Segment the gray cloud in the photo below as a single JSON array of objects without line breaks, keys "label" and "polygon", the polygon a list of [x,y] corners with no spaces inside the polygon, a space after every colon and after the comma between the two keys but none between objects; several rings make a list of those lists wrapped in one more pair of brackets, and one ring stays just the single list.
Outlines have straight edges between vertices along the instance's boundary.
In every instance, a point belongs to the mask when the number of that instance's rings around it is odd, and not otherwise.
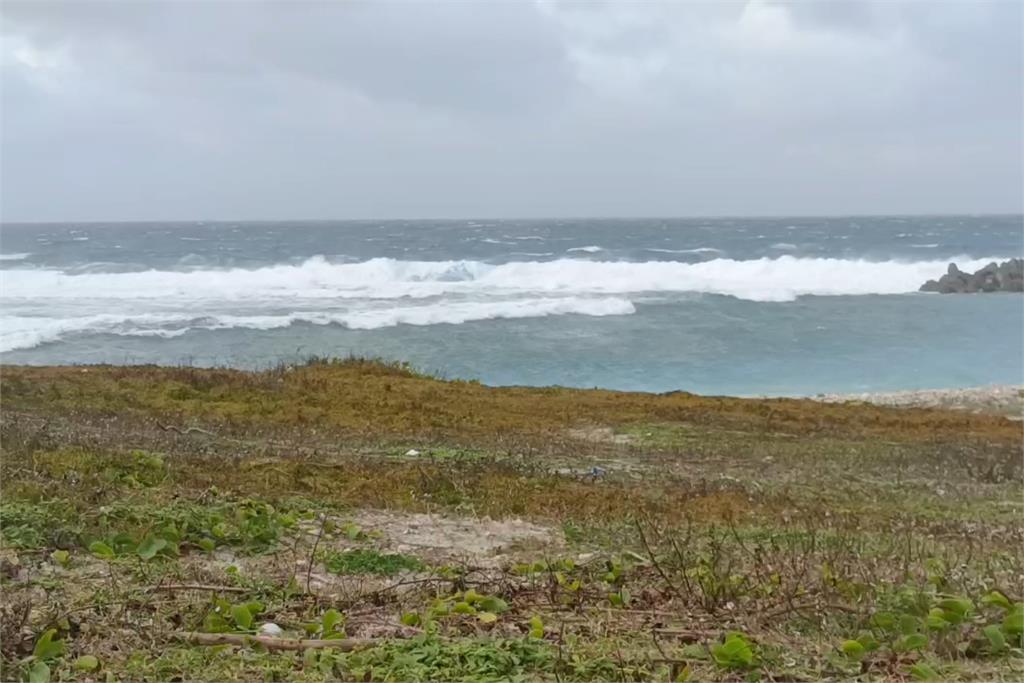
[{"label": "gray cloud", "polygon": [[729,3],[462,3],[392,2],[246,3],[8,3],[3,4],[0,210],[4,220],[40,220],[406,216],[647,215],[1021,211],[1022,199],[1022,21],[1020,3],[767,2]]}]

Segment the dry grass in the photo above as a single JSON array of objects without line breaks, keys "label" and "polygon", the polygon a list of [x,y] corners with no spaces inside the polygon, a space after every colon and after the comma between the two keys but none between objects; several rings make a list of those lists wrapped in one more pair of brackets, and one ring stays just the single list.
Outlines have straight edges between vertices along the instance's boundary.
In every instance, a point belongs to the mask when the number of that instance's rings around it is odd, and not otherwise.
[{"label": "dry grass", "polygon": [[274,426],[328,427],[368,438],[391,436],[474,439],[496,442],[509,435],[546,437],[583,424],[617,426],[641,423],[685,423],[753,432],[777,432],[797,435],[868,436],[904,441],[1019,442],[1022,427],[1001,417],[961,414],[936,410],[894,410],[863,404],[822,404],[807,400],[706,397],[682,393],[667,395],[556,388],[492,388],[471,382],[439,380],[386,364],[358,360],[315,363],[263,372],[216,369],[100,366],[73,368],[3,367],[3,400],[7,408],[117,415],[127,413],[198,421],[241,430]]}]

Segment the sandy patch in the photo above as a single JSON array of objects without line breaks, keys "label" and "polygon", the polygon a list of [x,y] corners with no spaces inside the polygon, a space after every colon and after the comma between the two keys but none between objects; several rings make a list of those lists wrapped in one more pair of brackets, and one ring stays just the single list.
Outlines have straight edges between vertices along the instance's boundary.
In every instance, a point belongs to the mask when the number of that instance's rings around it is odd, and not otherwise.
[{"label": "sandy patch", "polygon": [[596,443],[609,443],[619,445],[627,445],[636,443],[638,439],[634,436],[629,434],[617,434],[611,427],[601,426],[592,426],[588,427],[575,428],[567,430],[567,435],[571,438]]},{"label": "sandy patch", "polygon": [[382,548],[397,552],[415,555],[429,562],[466,562],[481,566],[499,566],[514,559],[518,555],[546,547],[561,545],[564,541],[561,532],[518,519],[496,520],[491,519],[371,510],[361,510],[353,515],[353,521],[364,529],[380,534],[379,543]]},{"label": "sandy patch", "polygon": [[831,403],[838,402],[865,402],[879,405],[897,407],[939,408],[979,413],[1005,415],[1013,419],[1020,419],[1024,413],[1024,387],[1017,385],[992,385],[988,386],[955,389],[922,390],[890,392],[879,392],[856,394],[821,394],[814,396],[813,400]]},{"label": "sandy patch", "polygon": [[[333,518],[336,528],[342,530],[353,523],[366,535],[357,539],[350,538],[342,531],[325,534],[317,545],[317,556],[325,552],[358,549],[374,549],[383,554],[398,553],[417,557],[428,566],[457,565],[476,568],[480,579],[499,568],[523,558],[536,556],[538,550],[548,548],[556,556],[564,547],[564,537],[560,531],[517,519],[495,520],[484,518],[375,510],[361,510],[348,515]],[[241,555],[228,548],[220,548],[210,555],[195,554],[186,559],[187,573],[198,582],[222,583],[226,571],[234,565],[243,576],[271,579],[279,583],[286,583],[293,577],[302,588],[309,587],[315,594],[350,600],[386,589],[402,592],[424,587],[418,579],[430,578],[430,572],[403,572],[394,576],[358,575],[339,575],[327,571],[323,562],[317,561],[310,570],[309,562],[319,529],[319,522],[309,521],[300,524],[297,538],[284,539],[276,552],[259,555]]]}]

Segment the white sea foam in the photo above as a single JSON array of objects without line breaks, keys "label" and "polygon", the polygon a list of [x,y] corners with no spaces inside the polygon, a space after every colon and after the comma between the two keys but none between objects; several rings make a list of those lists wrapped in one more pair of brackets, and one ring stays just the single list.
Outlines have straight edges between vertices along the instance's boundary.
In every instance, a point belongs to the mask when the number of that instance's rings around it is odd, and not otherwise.
[{"label": "white sea foam", "polygon": [[916,291],[923,282],[941,275],[951,260],[970,273],[999,258],[910,261],[872,261],[785,256],[742,261],[717,257],[697,264],[671,261],[634,262],[569,259],[492,264],[476,261],[406,261],[382,258],[356,263],[332,263],[319,256],[298,264],[242,269],[67,273],[55,270],[19,268],[0,270],[0,299],[5,317],[0,322],[0,350],[30,347],[75,332],[109,332],[114,334],[173,336],[192,328],[219,329],[231,327],[273,328],[303,322],[367,329],[400,324],[420,325],[569,314],[626,315],[633,312],[633,301],[684,292],[728,295],[753,301],[782,302],[804,295],[896,294]]},{"label": "white sea foam", "polygon": [[12,261],[23,260],[31,256],[31,253],[12,253],[10,254],[0,254],[0,261]]},{"label": "white sea foam", "polygon": [[282,264],[254,269],[211,269],[182,271],[92,272],[73,274],[48,269],[8,269],[0,272],[3,298],[8,305],[18,300],[135,300],[158,299],[164,303],[216,301],[245,301],[366,298],[370,299],[421,298],[454,293],[475,295],[556,293],[563,294],[622,294],[636,292],[699,292],[724,294],[757,301],[785,301],[804,294],[838,295],[890,294],[914,291],[926,280],[942,274],[951,260],[965,270],[975,270],[1000,257],[970,259],[966,257],[921,261],[877,261],[785,256],[750,260],[714,259],[698,263],[667,261],[636,262],[565,259],[492,264],[476,261],[408,261],[380,258],[354,263],[333,263],[317,256],[297,265]]},{"label": "white sea foam", "polygon": [[561,297],[507,300],[499,301],[439,302],[401,306],[360,305],[339,310],[305,311],[271,314],[236,315],[228,313],[212,313],[198,317],[185,312],[166,314],[141,313],[103,314],[56,318],[5,316],[0,319],[0,352],[29,347],[58,340],[70,333],[103,333],[123,336],[178,337],[192,330],[216,330],[238,328],[265,330],[287,327],[296,323],[307,323],[321,325],[337,324],[352,329],[368,330],[401,325],[459,324],[478,320],[528,318],[572,314],[595,316],[629,315],[636,311],[631,300],[619,297]]},{"label": "white sea foam", "polygon": [[604,248],[596,245],[591,245],[587,246],[570,248],[565,251],[570,252],[576,252],[595,253],[599,252],[604,251]]},{"label": "white sea foam", "polygon": [[722,253],[723,250],[709,247],[697,247],[699,248],[687,249],[674,249],[652,248],[645,248],[644,251],[663,253],[683,254],[686,253]]}]

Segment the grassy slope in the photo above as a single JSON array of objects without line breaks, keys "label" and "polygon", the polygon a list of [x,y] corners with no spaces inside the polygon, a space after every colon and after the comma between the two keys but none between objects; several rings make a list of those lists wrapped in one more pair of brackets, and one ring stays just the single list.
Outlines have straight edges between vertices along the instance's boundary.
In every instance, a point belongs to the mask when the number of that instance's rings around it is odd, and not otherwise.
[{"label": "grassy slope", "polygon": [[[492,679],[518,675],[551,679],[660,678],[736,679],[745,677],[897,679],[934,672],[952,678],[1020,678],[1021,667],[1006,609],[980,603],[991,590],[1021,600],[1021,425],[1001,417],[790,400],[759,400],[558,389],[490,388],[468,382],[443,382],[379,363],[347,360],[258,373],[182,368],[2,368],[3,679],[27,675],[34,641],[54,627],[66,651],[47,660],[54,677],[217,678]],[[397,555],[385,530],[351,525],[369,508],[464,517],[523,518],[557,531],[548,545],[513,548],[497,566],[482,557],[455,560],[417,552]],[[348,634],[374,638],[375,646],[356,653],[295,654],[212,649],[173,642],[173,632],[240,627],[215,620],[216,591],[149,591],[169,583],[230,586],[220,597],[236,605],[258,599],[263,619],[297,630],[334,607],[346,614]],[[493,623],[474,614],[440,614],[460,602],[484,612],[470,588],[509,605]],[[354,570],[358,581],[338,587],[306,587],[308,575]],[[383,590],[374,573],[393,570],[410,586]],[[860,636],[870,653],[842,655],[837,646]],[[717,648],[732,630],[742,632],[750,653],[734,640],[729,654]],[[98,656],[101,674],[74,668],[80,655]],[[116,557],[97,559],[86,547],[100,539]],[[949,595],[972,600],[968,615],[957,616]],[[992,644],[994,624],[1010,645]],[[920,631],[926,644],[900,631]]]}]

